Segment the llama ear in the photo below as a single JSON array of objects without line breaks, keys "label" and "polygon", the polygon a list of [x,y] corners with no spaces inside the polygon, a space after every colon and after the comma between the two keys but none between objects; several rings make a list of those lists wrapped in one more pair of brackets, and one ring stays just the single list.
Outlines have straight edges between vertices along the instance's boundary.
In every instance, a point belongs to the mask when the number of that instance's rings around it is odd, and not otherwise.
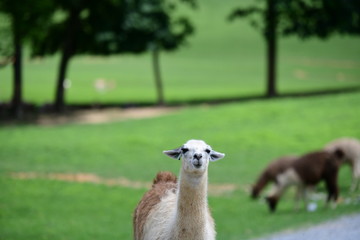
[{"label": "llama ear", "polygon": [[222,159],[225,155],[225,154],[218,152],[212,150],[210,154],[210,161],[216,161]]},{"label": "llama ear", "polygon": [[175,159],[180,160],[181,156],[181,148],[176,148],[178,149],[163,151],[163,153],[170,157]]}]

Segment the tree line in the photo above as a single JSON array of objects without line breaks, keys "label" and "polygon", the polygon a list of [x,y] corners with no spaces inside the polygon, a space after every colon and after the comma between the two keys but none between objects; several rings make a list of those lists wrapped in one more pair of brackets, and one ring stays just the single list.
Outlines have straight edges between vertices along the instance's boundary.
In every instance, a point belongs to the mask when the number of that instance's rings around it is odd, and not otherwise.
[{"label": "tree line", "polygon": [[65,106],[64,94],[64,83],[70,60],[74,56],[80,54],[106,55],[124,53],[138,53],[149,51],[153,52],[154,68],[158,92],[158,104],[164,104],[159,66],[159,51],[164,50],[168,51],[177,49],[193,31],[193,26],[188,18],[179,16],[175,17],[176,4],[186,4],[193,8],[196,3],[192,0],[183,0],[178,2],[162,0],[37,0],[24,0],[20,2],[11,0],[0,0],[0,12],[8,16],[9,22],[11,45],[5,49],[13,48],[7,59],[12,59],[13,71],[13,90],[11,104],[11,112],[17,116],[21,115],[22,97],[22,48],[25,43],[29,44],[32,56],[45,56],[56,53],[60,53],[60,59],[57,76],[55,96],[53,103],[55,111],[61,111]]},{"label": "tree line", "polygon": [[[64,90],[64,84],[69,63],[73,56],[81,54],[102,55],[151,52],[157,92],[157,104],[164,104],[161,74],[159,63],[159,53],[164,50],[169,51],[178,49],[194,31],[194,27],[190,19],[177,14],[178,5],[186,5],[196,11],[197,1],[193,0],[43,0],[22,0],[21,2],[12,0],[0,0],[0,66],[12,63],[13,73],[13,89],[11,103],[11,111],[14,116],[20,117],[22,113],[22,69],[23,45],[28,44],[32,56],[46,56],[57,53],[61,55],[58,67],[55,95],[53,103],[55,111],[60,111],[65,107]],[[228,19],[232,21],[239,18],[245,18],[250,19],[250,24],[259,30],[265,41],[267,48],[267,97],[277,96],[276,81],[276,67],[277,37],[293,35],[303,38],[315,37],[326,38],[335,33],[355,35],[360,34],[360,1],[356,0],[254,0],[250,6],[237,8],[228,14]]]}]

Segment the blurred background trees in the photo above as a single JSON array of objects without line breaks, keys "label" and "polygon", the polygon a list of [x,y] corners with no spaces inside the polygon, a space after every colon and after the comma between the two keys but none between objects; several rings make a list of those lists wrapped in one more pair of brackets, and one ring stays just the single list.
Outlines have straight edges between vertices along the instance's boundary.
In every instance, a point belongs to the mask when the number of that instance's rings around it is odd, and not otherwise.
[{"label": "blurred background trees", "polygon": [[277,41],[278,35],[287,36],[294,35],[303,39],[312,37],[325,38],[329,37],[334,33],[356,35],[360,35],[360,1],[354,0],[257,0],[252,6],[235,9],[229,16],[230,21],[239,18],[246,18],[250,19],[250,24],[260,31],[266,42],[267,68],[267,88],[266,97],[272,97],[278,95],[276,85]]},{"label": "blurred background trees", "polygon": [[[13,88],[11,100],[11,111],[14,116],[21,117],[23,100],[22,93],[22,50],[25,44],[33,56],[48,56],[54,54],[60,54],[53,104],[55,110],[60,111],[65,107],[65,90],[67,73],[71,59],[75,56],[81,54],[96,55],[103,55],[137,53],[151,52],[153,71],[156,89],[156,103],[160,105],[165,103],[164,93],[160,65],[160,51],[174,51],[187,42],[189,37],[194,31],[194,25],[189,18],[184,16],[180,8],[195,9],[197,5],[196,0],[104,0],[100,1],[92,0],[22,0],[21,4],[8,0],[0,0],[0,52],[1,56],[0,65],[13,64]],[[327,38],[334,33],[356,35],[360,33],[360,2],[356,0],[254,0],[251,6],[233,9],[229,17],[232,20],[239,18],[247,18],[254,27],[260,31],[265,40],[267,60],[267,79],[266,96],[271,97],[278,95],[276,80],[277,46],[278,36],[288,36],[293,35],[303,39],[312,37]]]},{"label": "blurred background trees", "polygon": [[57,10],[50,20],[50,23],[42,36],[31,39],[31,48],[33,56],[44,56],[54,54],[59,52],[61,57],[58,69],[54,102],[53,103],[55,110],[59,111],[63,110],[65,102],[65,88],[67,83],[65,81],[69,63],[72,57],[79,54],[109,54],[117,50],[116,45],[107,44],[106,39],[106,35],[116,35],[111,28],[107,29],[112,22],[122,24],[124,14],[122,1],[118,1],[106,0],[102,1],[90,0],[58,0],[53,2],[54,6]]},{"label": "blurred background trees", "polygon": [[[79,54],[106,55],[124,53],[140,53],[151,50],[153,54],[153,65],[158,98],[158,104],[164,104],[163,90],[160,73],[159,58],[159,51],[164,50],[168,51],[177,49],[193,31],[193,27],[189,19],[181,16],[173,17],[178,3],[185,3],[194,8],[195,0],[172,1],[168,0],[106,0],[102,1],[90,0],[23,1],[22,4],[7,0],[0,0],[0,7],[1,17],[8,20],[9,24],[1,26],[1,34],[6,34],[7,28],[12,34],[1,41],[4,56],[2,64],[13,58],[14,78],[14,87],[11,105],[12,111],[17,117],[21,117],[22,97],[22,69],[21,65],[22,49],[25,43],[30,43],[31,56],[45,56],[60,53],[61,57],[58,69],[55,94],[53,104],[56,111],[61,111],[65,104],[65,81],[69,63],[72,57]],[[11,47],[8,40],[12,41]]]},{"label": "blurred background trees", "polygon": [[[138,41],[137,46],[143,46],[145,52],[146,48],[151,51],[152,55],[153,68],[155,83],[157,91],[157,104],[162,105],[165,103],[163,89],[160,67],[160,50],[173,51],[179,48],[194,31],[194,27],[188,18],[175,14],[178,7],[176,1],[160,0],[139,0],[134,2],[131,9],[128,13],[126,29],[128,33],[128,44]],[[194,1],[182,1],[192,8],[196,6]]]},{"label": "blurred background trees", "polygon": [[25,42],[42,32],[48,22],[47,19],[52,14],[51,1],[47,0],[36,0],[32,1],[28,0],[21,1],[21,5],[18,1],[4,0],[0,0],[0,12],[5,23],[8,22],[8,24],[1,25],[2,29],[0,31],[10,33],[10,36],[6,37],[1,41],[5,50],[6,48],[6,53],[4,53],[8,59],[12,59],[13,71],[13,90],[11,104],[11,111],[13,116],[21,117],[22,113],[22,55],[23,57],[22,49]]},{"label": "blurred background trees", "polygon": [[140,53],[151,50],[153,53],[154,70],[158,95],[158,103],[163,105],[164,101],[159,65],[158,55],[159,49],[174,50],[179,46],[192,31],[192,26],[187,18],[172,19],[172,13],[175,9],[175,4],[165,0],[137,0],[131,1],[109,0],[100,1],[92,0],[88,1],[80,0],[75,1],[63,0],[57,0],[54,7],[58,10],[57,14],[64,17],[58,17],[57,21],[52,21],[45,37],[33,39],[32,44],[33,54],[43,56],[56,53],[61,51],[61,60],[59,66],[54,106],[57,111],[61,111],[64,107],[65,101],[65,80],[69,62],[72,56],[80,54],[106,55],[124,53]]}]

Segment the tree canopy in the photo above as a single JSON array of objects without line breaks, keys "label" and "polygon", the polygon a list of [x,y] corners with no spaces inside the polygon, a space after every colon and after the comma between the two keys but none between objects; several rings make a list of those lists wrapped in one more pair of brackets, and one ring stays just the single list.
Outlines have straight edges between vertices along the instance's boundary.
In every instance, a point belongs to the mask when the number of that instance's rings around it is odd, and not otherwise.
[{"label": "tree canopy", "polygon": [[[277,33],[286,36],[291,35],[295,35],[301,38],[317,37],[321,38],[325,38],[335,33],[343,34],[356,35],[360,34],[360,1],[354,0],[266,0],[266,2],[271,2],[275,8],[278,20]],[[251,25],[265,33],[266,22],[267,20],[265,16],[267,9],[267,5],[264,5],[265,0],[258,0],[252,6],[235,9],[229,16],[230,21],[240,17],[250,18]]]},{"label": "tree canopy", "polygon": [[8,16],[2,13],[0,13],[0,68],[10,63],[14,52],[12,43],[13,41],[11,31],[11,24],[10,20]]}]

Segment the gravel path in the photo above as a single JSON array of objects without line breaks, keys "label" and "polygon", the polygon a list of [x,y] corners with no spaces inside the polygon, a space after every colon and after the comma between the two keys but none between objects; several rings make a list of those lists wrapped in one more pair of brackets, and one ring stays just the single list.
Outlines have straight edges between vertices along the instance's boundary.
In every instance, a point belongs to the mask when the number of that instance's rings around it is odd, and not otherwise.
[{"label": "gravel path", "polygon": [[354,214],[352,215],[345,216],[334,220],[319,224],[309,228],[297,230],[289,232],[289,231],[269,236],[269,237],[257,239],[258,240],[302,240],[306,239],[310,240],[314,239],[315,240],[360,240],[360,214]]}]

